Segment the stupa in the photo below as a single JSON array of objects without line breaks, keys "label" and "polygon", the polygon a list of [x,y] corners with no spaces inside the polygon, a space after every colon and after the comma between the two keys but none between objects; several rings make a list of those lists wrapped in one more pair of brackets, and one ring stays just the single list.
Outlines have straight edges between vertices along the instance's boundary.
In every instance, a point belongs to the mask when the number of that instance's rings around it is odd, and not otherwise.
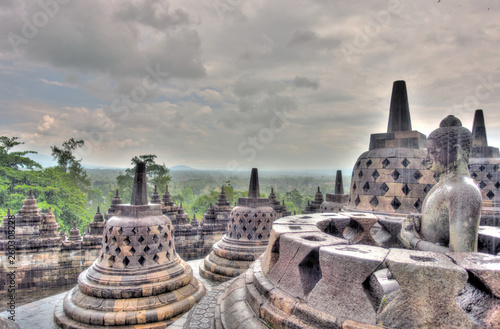
[{"label": "stupa", "polygon": [[289,216],[291,214],[287,209],[283,199],[282,203],[280,203],[277,199],[276,195],[274,192],[274,188],[271,188],[271,192],[268,198],[269,198],[270,203],[271,207],[275,210],[276,215],[276,219],[283,217]]},{"label": "stupa", "polygon": [[342,210],[347,204],[349,195],[345,194],[344,193],[342,174],[342,170],[337,170],[336,174],[335,189],[335,194],[326,194],[326,200],[321,204],[319,212],[325,213],[332,212],[338,212]]},{"label": "stupa", "polygon": [[207,227],[211,227],[213,229],[221,228],[226,226],[230,214],[233,207],[228,201],[225,192],[224,186],[222,186],[221,191],[215,204],[215,205],[210,204],[209,208],[208,208],[203,217],[203,225]]},{"label": "stupa", "polygon": [[425,196],[436,183],[433,173],[426,168],[426,136],[419,132],[412,129],[405,81],[394,81],[390,107],[388,128],[386,133],[371,134],[369,150],[361,155],[357,160],[353,169],[349,199],[347,209],[355,211],[366,211],[378,213],[395,214],[419,213]]},{"label": "stupa", "polygon": [[115,214],[116,206],[117,205],[122,204],[123,202],[119,194],[119,190],[117,188],[116,192],[115,197],[112,199],[111,204],[104,216],[106,220],[113,216]]},{"label": "stupa", "polygon": [[[500,161],[499,148],[488,146],[485,122],[483,110],[479,109],[475,111],[472,131],[473,139],[473,144],[471,152],[471,156],[469,162],[469,173],[480,189],[483,201],[483,215],[490,215],[496,212],[500,212]],[[500,226],[500,221],[496,220],[495,223],[485,223],[489,225]]]},{"label": "stupa", "polygon": [[191,308],[205,293],[205,286],[194,278],[191,267],[177,255],[172,235],[172,224],[169,218],[162,214],[161,205],[148,203],[146,176],[146,167],[144,163],[137,163],[131,204],[115,204],[116,215],[109,218],[106,222],[100,255],[88,269],[81,273],[78,279],[78,285],[73,288],[56,307],[54,314],[54,324],[60,328],[165,328],[173,321]]},{"label": "stupa", "polygon": [[317,188],[317,192],[316,192],[314,201],[313,202],[309,202],[306,208],[303,212],[303,214],[308,214],[321,212],[320,211],[321,204],[324,202],[323,196],[320,190],[320,189],[319,185]]},{"label": "stupa", "polygon": [[259,198],[259,187],[258,172],[256,168],[253,168],[251,174],[248,197],[244,198],[239,198],[238,204],[231,212],[229,216],[226,232],[222,239],[213,245],[212,251],[204,260],[200,265],[200,273],[203,277],[218,281],[226,281],[241,274],[247,270],[250,266],[266,249],[269,239],[272,224],[276,218],[275,210],[270,206],[269,198]]}]

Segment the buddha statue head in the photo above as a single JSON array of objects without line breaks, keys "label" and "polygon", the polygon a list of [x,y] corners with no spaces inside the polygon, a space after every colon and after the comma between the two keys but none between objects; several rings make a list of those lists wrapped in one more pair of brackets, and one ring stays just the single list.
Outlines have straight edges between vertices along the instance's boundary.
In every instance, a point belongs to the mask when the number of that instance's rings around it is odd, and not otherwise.
[{"label": "buddha statue head", "polygon": [[427,143],[427,159],[429,169],[438,174],[460,170],[466,170],[472,145],[472,134],[467,128],[463,127],[461,121],[453,115],[449,115],[441,121],[439,128],[435,130],[428,136]]}]

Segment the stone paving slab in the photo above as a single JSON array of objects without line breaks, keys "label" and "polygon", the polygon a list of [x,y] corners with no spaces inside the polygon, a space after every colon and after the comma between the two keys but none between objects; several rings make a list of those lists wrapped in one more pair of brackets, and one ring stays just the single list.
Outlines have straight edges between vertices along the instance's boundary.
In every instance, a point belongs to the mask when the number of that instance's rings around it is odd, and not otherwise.
[{"label": "stone paving slab", "polygon": [[[65,295],[68,292],[63,292],[16,308],[15,321],[21,328],[32,329],[48,329],[53,328],[52,322],[52,318],[55,306]],[[186,262],[192,267],[194,276],[199,280],[204,283],[208,293],[211,290],[221,283],[216,282],[212,282],[200,276],[198,271],[199,265],[204,259],[199,259]],[[188,312],[167,328],[178,329],[183,328],[189,312]],[[11,315],[6,311],[0,313],[0,317],[7,318]]]}]

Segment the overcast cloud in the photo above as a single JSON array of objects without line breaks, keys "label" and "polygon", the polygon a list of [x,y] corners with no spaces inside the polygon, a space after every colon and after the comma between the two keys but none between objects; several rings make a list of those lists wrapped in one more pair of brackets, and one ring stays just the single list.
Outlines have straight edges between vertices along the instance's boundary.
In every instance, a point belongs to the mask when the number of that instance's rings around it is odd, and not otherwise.
[{"label": "overcast cloud", "polygon": [[368,148],[369,134],[386,132],[392,82],[406,79],[413,129],[429,134],[447,114],[456,114],[470,130],[474,110],[481,107],[485,112],[489,145],[500,147],[500,62],[498,56],[500,35],[499,4],[494,1],[470,2],[446,1],[358,1],[350,3],[332,1],[238,0],[153,0],[53,0],[31,1],[0,1],[0,135],[21,137],[27,147],[49,155],[51,145],[59,144],[71,137],[84,139],[87,147],[79,154],[87,164],[126,167],[134,155],[153,153],[168,166],[184,164],[195,168],[328,169],[351,168],[358,156]]}]

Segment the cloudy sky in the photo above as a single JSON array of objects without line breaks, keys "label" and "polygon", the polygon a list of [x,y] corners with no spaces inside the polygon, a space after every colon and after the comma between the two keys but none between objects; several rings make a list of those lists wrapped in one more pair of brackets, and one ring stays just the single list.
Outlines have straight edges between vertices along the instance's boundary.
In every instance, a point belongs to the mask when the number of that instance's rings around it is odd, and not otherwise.
[{"label": "cloudy sky", "polygon": [[126,167],[134,155],[153,153],[168,166],[183,165],[200,168],[322,169],[351,168],[358,156],[368,148],[369,135],[386,131],[392,84],[394,80],[406,80],[414,129],[428,135],[449,113],[457,115],[470,129],[475,108],[484,108],[490,145],[500,147],[500,63],[498,55],[500,38],[499,3],[494,1],[469,2],[457,1],[371,1],[341,2],[322,0],[132,0],[46,0],[38,1],[0,0],[0,135],[21,137],[27,148],[49,155],[51,145],[59,145],[70,137],[85,139],[86,147],[79,154],[85,164]]}]

